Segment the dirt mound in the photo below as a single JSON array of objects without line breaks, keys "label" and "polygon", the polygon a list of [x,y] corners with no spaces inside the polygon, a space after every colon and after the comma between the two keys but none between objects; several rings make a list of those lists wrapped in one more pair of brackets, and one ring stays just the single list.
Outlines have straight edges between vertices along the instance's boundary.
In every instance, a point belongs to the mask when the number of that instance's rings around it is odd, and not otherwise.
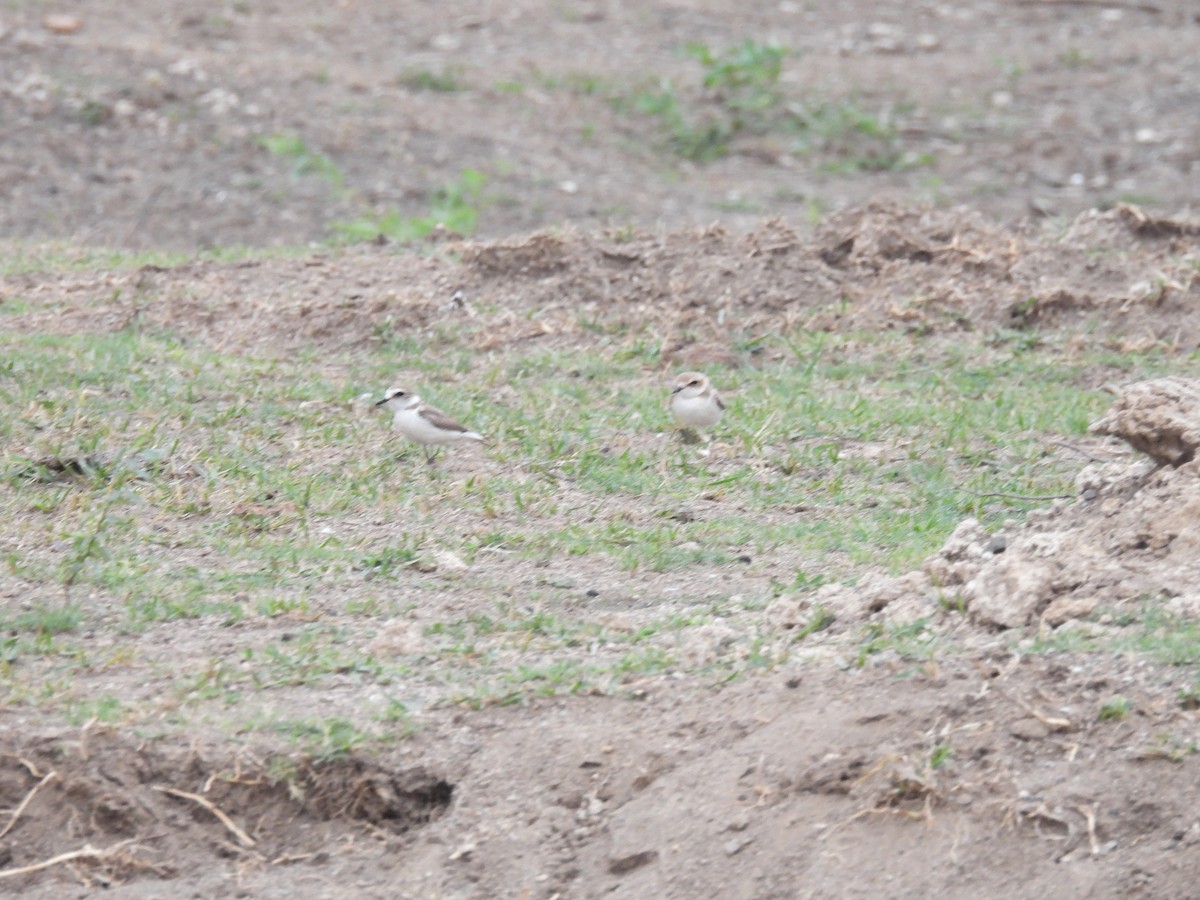
[{"label": "dirt mound", "polygon": [[135,745],[113,734],[83,729],[76,740],[41,739],[32,746],[4,746],[0,778],[0,805],[8,812],[1,830],[5,838],[0,883],[28,895],[35,887],[47,896],[75,881],[96,889],[131,882],[172,880],[182,874],[195,878],[203,868],[219,869],[232,859],[245,868],[276,867],[328,860],[333,846],[359,839],[371,831],[399,837],[436,819],[449,806],[455,787],[421,768],[395,772],[358,757],[318,760],[279,757],[263,761],[246,755],[220,764],[193,748],[180,748],[156,742]]},{"label": "dirt mound", "polygon": [[69,295],[69,306],[61,301],[8,315],[9,327],[42,331],[117,330],[136,325],[200,338],[222,348],[247,347],[279,352],[318,343],[351,346],[440,327],[471,327],[477,308],[490,311],[476,343],[480,351],[529,340],[571,343],[599,323],[652,322],[661,337],[663,357],[680,363],[749,360],[763,336],[799,326],[812,330],[899,329],[920,334],[1073,326],[1117,347],[1157,343],[1184,349],[1200,345],[1200,277],[1179,233],[1187,223],[1160,219],[1157,228],[1129,227],[1148,218],[1131,208],[1083,216],[1067,239],[986,224],[978,215],[962,209],[916,211],[885,204],[845,211],[809,237],[775,219],[742,236],[718,227],[660,235],[629,231],[586,234],[564,229],[501,242],[447,242],[438,256],[397,255],[370,247],[328,257],[236,263],[194,263],[170,269],[155,266],[91,276],[16,274],[0,279],[0,299]]},{"label": "dirt mound", "polygon": [[1039,621],[1052,628],[1101,610],[1120,611],[1148,601],[1159,604],[1168,612],[1189,618],[1200,618],[1200,544],[1193,529],[1200,512],[1200,468],[1192,461],[1200,417],[1196,382],[1163,378],[1127,388],[1108,415],[1091,427],[1094,432],[1119,435],[1136,449],[1149,453],[1161,465],[1099,463],[1084,469],[1078,477],[1079,498],[1072,502],[1060,501],[1046,510],[1031,513],[1004,546],[996,546],[974,523],[966,522],[957,529],[946,549],[927,566],[927,573],[939,588],[956,592],[976,620],[1005,628]]},{"label": "dirt mound", "polygon": [[[991,535],[974,519],[964,520],[922,570],[898,577],[870,573],[855,586],[827,585],[808,597],[783,596],[768,609],[768,622],[785,631],[812,627],[826,617],[851,625],[876,616],[892,622],[909,622],[929,616],[943,621],[962,610],[976,623],[1001,628],[1035,625],[1053,628],[1084,620],[1101,610],[1107,615],[1137,612],[1139,605],[1150,601],[1167,614],[1200,620],[1200,543],[1193,527],[1200,515],[1200,467],[1193,455],[1200,430],[1200,384],[1176,377],[1135,384],[1125,390],[1107,415],[1091,427],[1096,433],[1116,435],[1160,462],[1096,462],[1079,472],[1076,498],[1059,498],[1046,508],[1030,512],[1023,524]],[[1088,623],[1083,627],[1104,631],[1105,623]]]}]

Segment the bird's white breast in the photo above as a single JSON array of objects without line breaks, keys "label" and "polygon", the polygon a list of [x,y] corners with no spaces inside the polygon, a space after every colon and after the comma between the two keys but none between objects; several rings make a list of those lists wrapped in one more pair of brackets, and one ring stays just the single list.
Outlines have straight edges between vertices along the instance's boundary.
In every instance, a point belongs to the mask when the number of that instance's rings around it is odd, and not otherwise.
[{"label": "bird's white breast", "polygon": [[702,428],[715,424],[721,417],[721,408],[711,394],[706,394],[699,396],[688,396],[686,392],[681,392],[671,397],[671,409],[683,425],[690,427]]}]

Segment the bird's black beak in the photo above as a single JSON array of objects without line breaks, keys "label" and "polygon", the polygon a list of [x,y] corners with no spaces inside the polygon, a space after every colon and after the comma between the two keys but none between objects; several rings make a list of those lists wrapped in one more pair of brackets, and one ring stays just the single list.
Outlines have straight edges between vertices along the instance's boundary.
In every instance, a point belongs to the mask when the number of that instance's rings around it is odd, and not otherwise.
[{"label": "bird's black beak", "polygon": [[677,386],[672,388],[671,393],[674,394],[679,393],[682,389],[683,391],[684,386],[680,385],[682,386]]},{"label": "bird's black beak", "polygon": [[385,397],[375,403],[374,405],[379,406],[383,405],[388,402],[390,398],[385,396]]}]

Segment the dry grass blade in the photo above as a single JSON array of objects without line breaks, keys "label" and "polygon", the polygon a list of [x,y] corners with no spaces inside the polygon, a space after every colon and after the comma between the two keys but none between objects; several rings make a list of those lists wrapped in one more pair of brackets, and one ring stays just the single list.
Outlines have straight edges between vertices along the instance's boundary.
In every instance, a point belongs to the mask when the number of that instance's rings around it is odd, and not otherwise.
[{"label": "dry grass blade", "polygon": [[1078,811],[1083,815],[1086,821],[1090,848],[1092,856],[1096,856],[1100,854],[1101,848],[1097,835],[1096,828],[1096,804],[1090,804],[1077,806]]},{"label": "dry grass blade", "polygon": [[1073,727],[1072,722],[1068,719],[1046,715],[1022,698],[1014,695],[1002,689],[996,685],[992,685],[999,693],[1019,706],[1027,713],[1051,728],[1055,730],[1068,730]]},{"label": "dry grass blade", "polygon": [[10,832],[24,811],[38,791],[42,787],[50,781],[57,778],[58,776],[56,771],[52,771],[47,774],[29,791],[25,797],[13,812],[8,823],[0,832],[0,839]]},{"label": "dry grass blade", "polygon": [[1026,495],[1002,492],[978,492],[962,487],[956,488],[963,493],[983,499],[1006,499],[1025,502],[1043,502],[1061,499],[1070,499],[1075,495],[1067,494]]},{"label": "dry grass blade", "polygon": [[13,757],[27,769],[34,778],[43,778],[42,774],[35,764],[31,761],[22,757]]},{"label": "dry grass blade", "polygon": [[134,842],[132,838],[117,843],[107,848],[99,850],[88,845],[78,850],[64,853],[38,863],[4,870],[0,870],[0,879],[10,878],[33,873],[61,864],[80,859],[103,859],[114,854],[118,850]]},{"label": "dry grass blade", "polygon": [[164,786],[154,786],[154,790],[176,797],[193,801],[207,809],[231,832],[242,846],[248,848],[256,846],[256,841],[245,832],[222,810],[206,798],[200,795]]}]

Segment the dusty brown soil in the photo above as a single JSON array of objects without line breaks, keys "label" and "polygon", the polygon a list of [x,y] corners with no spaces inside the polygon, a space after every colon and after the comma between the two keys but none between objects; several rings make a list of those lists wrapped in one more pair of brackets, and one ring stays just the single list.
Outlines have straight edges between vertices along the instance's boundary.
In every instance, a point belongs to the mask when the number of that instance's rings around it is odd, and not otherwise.
[{"label": "dusty brown soil", "polygon": [[[617,322],[656,316],[680,364],[730,358],[729,315],[749,328],[898,329],[946,338],[1007,327],[1120,349],[1158,345],[1185,354],[1200,346],[1197,225],[1174,212],[1194,199],[1198,159],[1196,15],[1190,3],[919,6],[907,4],[579,6],[409,4],[402,22],[387,3],[231,4],[197,16],[185,4],[136,2],[82,8],[77,33],[46,29],[47,4],[17,3],[0,15],[0,235],[138,248],[289,244],[325,237],[327,223],[371,205],[422,214],[430,192],[469,165],[488,172],[494,199],[480,219],[485,238],[426,257],[373,248],[296,260],[6,276],[0,294],[36,300],[7,327],[63,333],[122,329],[133,315],[222,349],[256,353],[368,344],[382,314],[424,333],[444,324],[446,299],[456,287],[491,310],[480,352],[533,339],[569,347],[591,339],[577,324],[580,306]],[[1193,897],[1200,874],[1199,714],[1176,698],[1196,673],[1123,654],[1032,654],[1005,629],[1081,631],[1099,639],[1120,626],[1088,615],[1148,595],[1186,619],[1197,619],[1196,471],[1194,430],[1153,415],[1142,449],[1174,458],[1158,471],[1115,440],[1088,445],[1102,462],[1080,471],[1080,493],[1012,528],[1004,554],[970,521],[918,572],[820,594],[839,620],[817,643],[828,655],[722,688],[698,678],[648,679],[627,697],[575,697],[486,710],[430,709],[413,737],[386,757],[307,765],[273,781],[262,746],[235,747],[206,733],[139,738],[40,720],[35,710],[4,706],[0,717],[0,871],[80,855],[0,884],[27,897],[172,895],[282,897]],[[600,98],[548,88],[537,74],[689,77],[674,49],[691,39],[730,45],[749,35],[799,49],[788,86],[900,109],[903,150],[935,153],[935,167],[845,175],[822,172],[770,134],[736,142],[729,157],[700,167],[664,158],[651,123],[619,114]],[[839,639],[868,623],[909,621],[928,616],[965,651],[921,666],[882,653],[863,668],[839,662]],[[354,193],[341,193],[262,150],[259,136],[292,130],[337,161]],[[779,601],[754,626],[766,641],[786,642],[814,598]],[[206,654],[227,636],[191,624],[156,634],[168,653]],[[398,77],[411,67],[458,71],[466,89],[448,94],[412,91]],[[936,594],[961,587],[967,615],[938,615]],[[1060,234],[1017,220],[1029,212],[1069,215]],[[1100,721],[1095,710],[1115,694],[1129,699],[1128,717]],[[1,573],[0,602],[25,603],[29,587]],[[838,210],[810,234],[799,226],[811,203]],[[1108,429],[1146,436],[1128,415]],[[936,769],[928,761],[946,743],[955,755]],[[1089,212],[1129,197],[1140,205]]]},{"label": "dusty brown soil", "polygon": [[[1067,217],[1125,200],[1167,213],[1194,202],[1200,174],[1199,61],[1193,51],[1198,13],[1190,0],[1111,4],[1060,2],[925,4],[898,2],[666,3],[406,3],[402,9],[380,2],[224,3],[198,10],[186,3],[136,1],[60,9],[43,2],[16,2],[0,12],[0,236],[67,238],[84,244],[157,249],[298,243],[328,237],[328,224],[373,210],[425,215],[431,194],[471,167],[489,176],[480,235],[500,237],[546,225],[745,226],[766,213],[808,222],[810,215],[878,199],[971,206],[1001,220],[1032,214]],[[893,136],[886,143],[828,121],[802,140],[784,131],[740,135],[725,158],[697,165],[665,151],[659,125],[610,103],[671,79],[685,103],[705,109],[699,65],[679,51],[691,42],[722,50],[748,39],[790,48],[781,81],[782,101],[801,109],[858,110]],[[270,155],[260,139],[280,132],[299,135],[310,152],[328,156],[344,176],[340,188],[298,160]],[[48,14],[75,15],[79,30],[58,33],[45,27]],[[420,90],[420,75],[453,77],[455,92]],[[900,161],[876,171],[855,164],[882,154]]]},{"label": "dusty brown soil", "polygon": [[[254,758],[134,745],[98,736],[40,747],[20,742],[21,759],[5,763],[3,793],[7,807],[51,771],[57,773],[9,841],[21,862],[85,844],[115,849],[109,858],[77,863],[74,872],[19,880],[23,897],[84,896],[93,887],[113,883],[117,897],[150,897],[188,889],[193,895],[418,897],[457,896],[785,897],[1190,896],[1200,843],[1194,758],[1175,763],[1157,734],[1195,732],[1195,714],[1177,710],[1154,672],[1117,660],[1071,665],[982,648],[970,664],[928,668],[901,681],[886,666],[859,672],[796,669],[719,692],[697,685],[658,685],[640,701],[589,698],[453,715],[417,736],[407,755],[454,777],[453,797],[428,772],[336,772],[338,785],[300,802],[256,783]],[[155,790],[166,784],[204,795],[255,836],[246,847],[197,803]],[[1141,712],[1121,723],[1098,722],[1091,710],[1117,688]],[[933,747],[948,739],[958,748],[954,763],[934,772],[925,764]]]}]

